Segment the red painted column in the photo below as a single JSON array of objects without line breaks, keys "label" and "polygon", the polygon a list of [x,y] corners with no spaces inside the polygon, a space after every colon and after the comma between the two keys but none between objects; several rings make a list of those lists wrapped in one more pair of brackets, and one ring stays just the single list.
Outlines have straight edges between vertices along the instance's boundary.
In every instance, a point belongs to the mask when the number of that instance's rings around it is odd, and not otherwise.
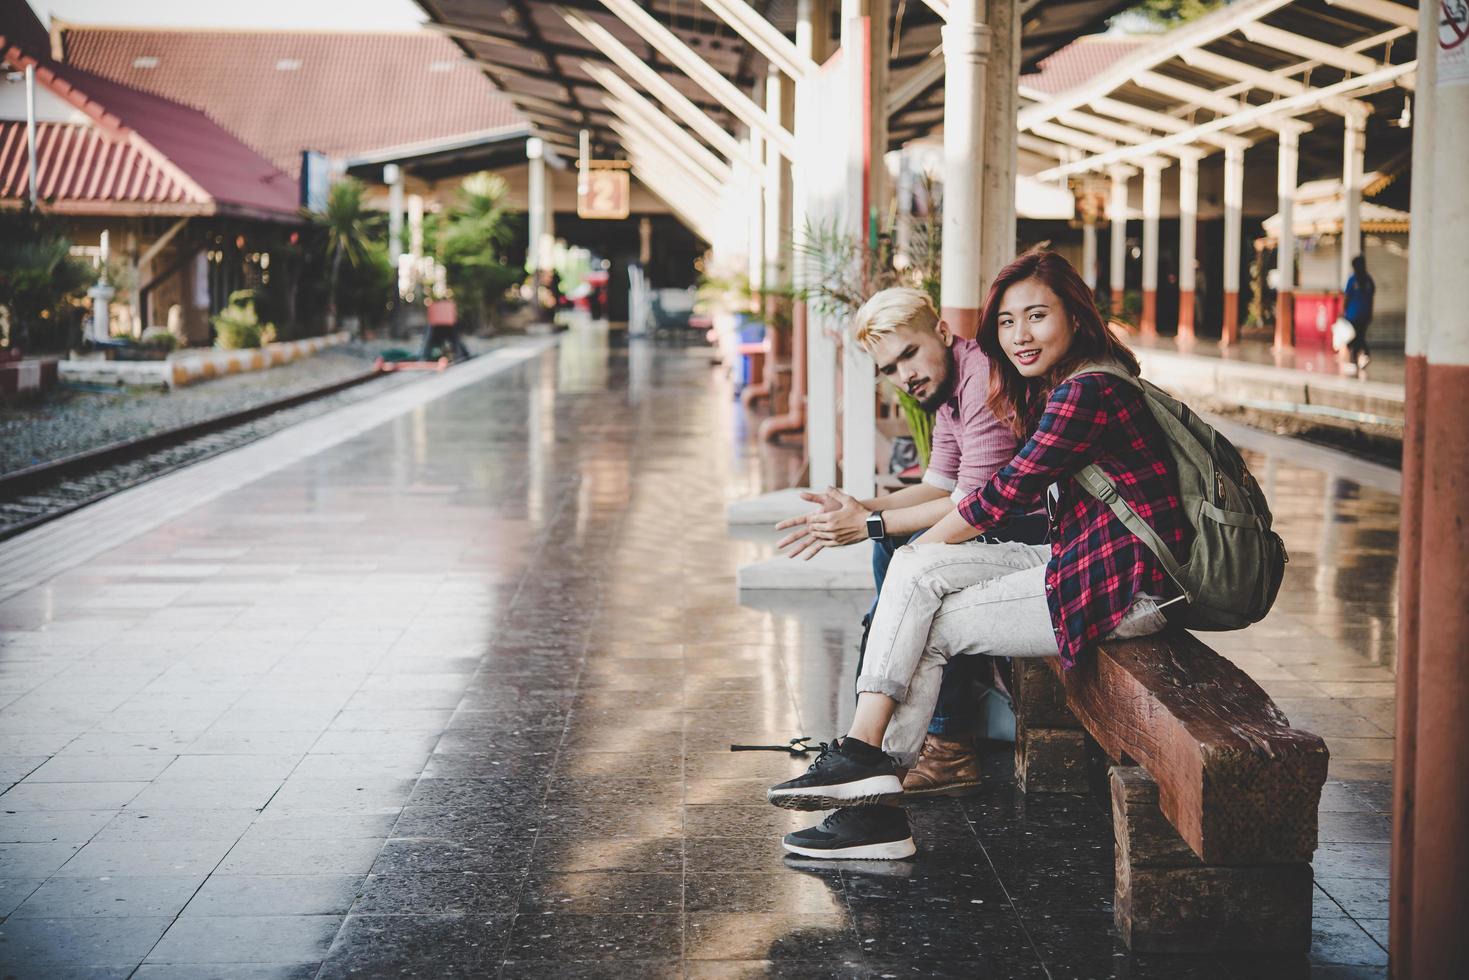
[{"label": "red painted column", "polygon": [[1220,345],[1225,347],[1235,344],[1239,341],[1239,295],[1237,291],[1232,291],[1224,293],[1223,302],[1223,315]]},{"label": "red painted column", "polygon": [[1195,341],[1194,316],[1195,293],[1191,291],[1180,291],[1177,330],[1177,338],[1180,344],[1191,344]]},{"label": "red painted column", "polygon": [[1277,293],[1274,344],[1275,349],[1288,349],[1292,347],[1294,342],[1294,291],[1281,290]]},{"label": "red painted column", "polygon": [[1410,734],[1406,745],[1399,729],[1390,938],[1392,976],[1412,979],[1460,976],[1469,960],[1469,765],[1462,754],[1469,741],[1469,478],[1469,321],[1463,309],[1463,256],[1469,253],[1469,185],[1462,178],[1469,147],[1469,89],[1445,71],[1464,57],[1469,23],[1460,4],[1425,4],[1419,18],[1418,114],[1414,121],[1413,245],[1409,273],[1409,408],[1422,422],[1416,427],[1410,415],[1404,474],[1404,493],[1417,489],[1417,513],[1405,507],[1405,553],[1418,559],[1417,576],[1417,612],[1405,622],[1398,678],[1399,714]]}]

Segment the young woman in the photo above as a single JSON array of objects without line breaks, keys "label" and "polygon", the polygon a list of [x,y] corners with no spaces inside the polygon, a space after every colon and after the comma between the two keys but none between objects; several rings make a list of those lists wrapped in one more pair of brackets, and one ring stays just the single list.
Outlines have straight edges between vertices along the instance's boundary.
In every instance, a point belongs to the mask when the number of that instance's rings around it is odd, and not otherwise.
[{"label": "young woman", "polygon": [[[826,748],[804,775],[770,788],[767,798],[778,807],[807,810],[838,809],[818,826],[786,835],[785,849],[811,858],[905,858],[916,851],[903,811],[890,803],[901,792],[899,768],[912,764],[933,711],[944,664],[953,656],[981,654],[1008,657],[1058,656],[1068,669],[1100,638],[1146,636],[1167,626],[1160,604],[1173,592],[1160,563],[1144,544],[1071,478],[1085,466],[1095,462],[1180,559],[1185,555],[1185,522],[1167,444],[1135,384],[1088,366],[1104,364],[1138,375],[1137,358],[1109,332],[1080,276],[1064,258],[1052,252],[1031,252],[1002,269],[990,290],[977,338],[991,365],[990,406],[1024,443],[1017,456],[916,542],[897,550],[871,626],[855,716],[847,736]],[[1052,514],[1050,545],[980,543],[974,539],[1044,502]]]}]

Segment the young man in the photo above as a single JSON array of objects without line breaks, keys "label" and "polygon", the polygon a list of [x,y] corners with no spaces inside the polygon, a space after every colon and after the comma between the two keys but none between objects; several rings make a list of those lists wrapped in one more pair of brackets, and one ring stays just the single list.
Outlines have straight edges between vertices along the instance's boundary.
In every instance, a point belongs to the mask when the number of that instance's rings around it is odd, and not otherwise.
[{"label": "young man", "polygon": [[[938,316],[926,294],[914,288],[889,288],[874,295],[859,309],[853,324],[853,337],[875,360],[881,375],[916,399],[924,409],[936,413],[929,464],[921,483],[871,500],[859,500],[834,488],[802,496],[821,507],[816,512],[782,522],[777,529],[795,529],[778,544],[789,556],[809,558],[826,547],[872,539],[874,580],[880,594],[893,552],[950,513],[969,492],[987,483],[994,472],[1012,459],[1018,448],[1016,438],[988,409],[989,361],[975,342],[956,336]],[[903,789],[907,796],[951,795],[965,792],[979,785],[980,773],[974,742],[980,720],[975,685],[989,664],[981,658],[960,657],[945,668],[939,701],[918,761],[904,776]],[[1042,515],[1015,521],[991,536],[992,540],[1043,543],[1047,524]]]}]

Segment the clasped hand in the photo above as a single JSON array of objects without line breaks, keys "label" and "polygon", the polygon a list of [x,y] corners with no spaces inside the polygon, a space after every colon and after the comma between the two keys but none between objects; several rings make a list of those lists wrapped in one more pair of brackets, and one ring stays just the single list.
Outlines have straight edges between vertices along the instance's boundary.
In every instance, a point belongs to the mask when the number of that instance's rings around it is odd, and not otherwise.
[{"label": "clasped hand", "polygon": [[829,487],[822,493],[802,491],[801,498],[820,507],[814,512],[785,520],[775,526],[778,531],[795,529],[777,543],[777,548],[788,557],[809,560],[826,547],[852,544],[867,538],[866,519],[871,512],[852,496],[834,487]]}]

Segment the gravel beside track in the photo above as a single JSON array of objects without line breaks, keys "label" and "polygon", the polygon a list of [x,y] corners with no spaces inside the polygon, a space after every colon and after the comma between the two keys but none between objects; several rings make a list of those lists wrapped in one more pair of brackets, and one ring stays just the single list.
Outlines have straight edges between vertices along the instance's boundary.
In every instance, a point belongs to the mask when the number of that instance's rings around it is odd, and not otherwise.
[{"label": "gravel beside track", "polygon": [[[263,371],[229,376],[166,392],[147,388],[125,388],[103,392],[58,386],[40,401],[0,408],[0,475],[77,453],[234,412],[328,385],[369,371],[379,352],[391,347],[413,349],[416,340],[374,340],[356,342],[329,349],[300,361]],[[246,442],[287,425],[422,377],[421,373],[409,372],[381,378],[252,422],[241,428],[239,442]],[[505,340],[469,337],[466,342],[472,352],[479,355],[502,345]]]}]

